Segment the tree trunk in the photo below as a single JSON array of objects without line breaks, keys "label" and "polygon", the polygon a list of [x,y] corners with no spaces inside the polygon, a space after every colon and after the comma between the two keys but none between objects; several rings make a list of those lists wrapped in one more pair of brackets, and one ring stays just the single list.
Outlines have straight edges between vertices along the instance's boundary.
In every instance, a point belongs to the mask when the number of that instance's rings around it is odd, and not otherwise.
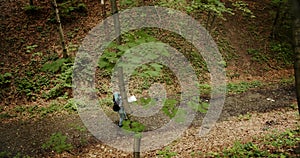
[{"label": "tree trunk", "polygon": [[60,39],[63,51],[63,58],[68,58],[68,57],[67,51],[65,43],[64,35],[62,27],[60,18],[59,13],[58,7],[56,1],[57,0],[53,0],[54,5],[55,9],[57,23],[60,37]]},{"label": "tree trunk", "polygon": [[140,158],[140,148],[141,138],[141,134],[136,134],[134,137],[134,145],[133,150],[134,150],[133,154],[134,158]]},{"label": "tree trunk", "polygon": [[291,7],[292,5],[294,23],[293,24],[293,35],[294,43],[295,59],[294,68],[296,93],[298,106],[299,115],[300,113],[300,2],[297,0],[292,0],[291,3],[292,1]]},{"label": "tree trunk", "polygon": [[278,4],[275,18],[273,22],[271,36],[273,38],[275,38],[276,35],[276,31],[277,25],[280,15],[281,10],[282,2],[278,2],[280,3]]},{"label": "tree trunk", "polygon": [[118,10],[116,0],[110,0],[111,2],[111,8],[114,21],[115,32],[118,36],[119,35],[116,40],[117,40],[117,44],[119,44],[120,46],[121,42],[121,37],[120,24],[119,17],[117,13],[118,13]]}]

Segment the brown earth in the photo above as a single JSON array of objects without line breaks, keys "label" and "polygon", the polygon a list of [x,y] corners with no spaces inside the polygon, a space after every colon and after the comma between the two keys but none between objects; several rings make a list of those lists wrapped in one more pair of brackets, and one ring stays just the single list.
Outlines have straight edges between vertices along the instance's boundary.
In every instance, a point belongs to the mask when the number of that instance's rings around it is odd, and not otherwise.
[{"label": "brown earth", "polygon": [[[218,123],[209,135],[204,139],[195,137],[195,133],[200,125],[204,114],[198,114],[192,125],[181,139],[173,143],[172,150],[178,152],[183,157],[188,155],[192,151],[218,151],[232,145],[235,140],[247,141],[252,140],[253,136],[263,135],[274,129],[283,130],[299,126],[299,118],[295,117],[296,109],[290,106],[295,103],[294,85],[277,83],[270,86],[262,87],[239,94],[227,96],[223,112]],[[33,119],[25,117],[25,119],[1,119],[0,129],[1,133],[0,146],[0,151],[10,152],[14,154],[20,153],[36,157],[130,157],[131,153],[126,153],[101,143],[87,131],[81,130],[85,128],[77,114],[55,113],[43,118]],[[268,45],[272,19],[270,12],[273,8],[269,6],[270,0],[256,2],[247,1],[256,18],[250,19],[240,15],[231,16],[226,15],[227,21],[217,20],[215,29],[222,32],[222,36],[232,46],[237,59],[228,57],[227,65],[228,81],[233,82],[258,80],[266,83],[293,77],[293,69],[289,66],[281,68],[277,66],[277,61],[262,64],[252,61],[246,50],[252,48],[259,49],[265,54],[270,54]],[[29,0],[0,0],[1,19],[0,24],[0,43],[1,51],[0,55],[1,73],[10,72],[25,72],[29,66],[30,61],[34,58],[31,53],[26,53],[26,47],[35,44],[39,46],[34,51],[39,51],[46,55],[52,52],[61,53],[58,35],[55,24],[47,22],[51,15],[51,9],[50,0],[42,1],[35,1],[36,5],[44,7],[33,15],[26,14],[22,8],[27,4]],[[83,0],[87,6],[88,10],[87,15],[75,15],[75,18],[63,23],[64,32],[71,35],[66,38],[67,44],[80,44],[85,35],[102,20],[100,1]],[[55,132],[61,132],[67,135],[69,140],[75,148],[70,152],[58,154],[41,148],[42,144]],[[16,89],[11,89],[3,99],[0,104],[7,110],[11,109],[17,105],[26,105],[31,106],[37,104],[44,106],[50,104],[44,100],[39,100],[35,102],[27,101],[24,97],[14,93]],[[240,120],[238,116],[251,113],[252,117],[248,120]],[[156,155],[156,150],[142,154],[147,157],[152,157]],[[268,121],[275,122],[274,125],[267,125]],[[221,36],[214,36],[215,40],[220,40]],[[228,52],[222,52],[226,58]],[[273,102],[266,98],[273,98]]]},{"label": "brown earth", "polygon": [[[294,87],[290,85],[276,85],[269,88],[254,89],[241,94],[231,95],[227,95],[223,111],[218,122],[209,134],[206,141],[201,138],[195,138],[195,133],[201,124],[203,114],[198,113],[191,127],[187,131],[183,137],[173,143],[172,149],[184,155],[188,154],[191,150],[207,152],[212,151],[219,151],[234,144],[234,140],[250,141],[255,136],[261,136],[274,129],[283,130],[299,126],[297,111],[292,105],[295,101]],[[5,151],[13,153],[21,153],[36,157],[44,156],[55,157],[59,156],[82,157],[93,155],[96,157],[114,157],[118,155],[128,157],[130,153],[123,152],[103,144],[94,137],[87,131],[82,131],[79,129],[84,127],[78,115],[74,114],[58,114],[51,117],[47,117],[34,121],[30,119],[10,122],[6,123],[1,123],[0,128],[2,137],[0,141],[1,146],[0,151]],[[42,144],[46,142],[50,135],[57,132],[62,132],[68,136],[70,142],[74,145],[75,149],[68,153],[64,153],[61,155],[57,155],[41,148]],[[251,114],[251,120],[244,119],[240,115],[246,115]],[[144,153],[151,157],[155,155],[156,151]],[[212,140],[217,133],[222,133],[216,140]],[[192,144],[199,144],[206,143],[205,148]],[[275,123],[269,126],[266,124],[271,121]],[[117,121],[117,115],[113,118]],[[274,101],[267,99],[272,98]],[[225,139],[226,142],[220,141]],[[223,126],[231,126],[229,128]]]}]

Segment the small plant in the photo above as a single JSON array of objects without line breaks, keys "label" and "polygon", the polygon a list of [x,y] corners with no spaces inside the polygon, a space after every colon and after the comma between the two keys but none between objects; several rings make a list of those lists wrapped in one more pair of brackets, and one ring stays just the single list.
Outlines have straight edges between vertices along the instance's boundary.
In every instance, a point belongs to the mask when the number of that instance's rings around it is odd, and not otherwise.
[{"label": "small plant", "polygon": [[209,103],[203,102],[199,104],[200,103],[196,103],[192,101],[190,102],[188,102],[188,106],[192,108],[194,110],[198,112],[205,113],[207,112],[209,107]]},{"label": "small plant", "polygon": [[294,130],[287,130],[284,132],[280,133],[274,132],[264,137],[260,138],[256,138],[255,142],[260,141],[258,142],[263,141],[257,145],[252,142],[243,143],[239,142],[235,142],[233,147],[228,148],[223,151],[221,152],[223,153],[216,153],[210,154],[210,157],[295,157],[299,156],[299,153],[297,153],[297,145],[299,145],[300,141],[300,131],[298,126],[298,129]]},{"label": "small plant", "polygon": [[24,10],[26,14],[33,14],[37,12],[43,8],[38,6],[32,5],[27,5],[23,7]]},{"label": "small plant", "polygon": [[211,92],[211,86],[208,84],[198,84],[199,90],[201,94],[205,95],[209,95]]},{"label": "small plant", "polygon": [[61,71],[61,70],[64,65],[65,64],[70,62],[70,59],[61,58],[63,59],[58,59],[52,62],[47,63],[46,62],[43,66],[41,70],[47,72],[57,73],[57,72]]},{"label": "small plant", "polygon": [[171,150],[170,147],[167,147],[163,150],[161,150],[157,152],[157,155],[161,156],[159,157],[169,158],[173,157],[177,155],[177,153],[175,152],[169,151]]},{"label": "small plant", "polygon": [[248,82],[232,83],[228,83],[227,86],[227,91],[233,93],[241,93],[245,92],[251,88],[255,88],[261,86],[262,84],[261,82],[257,81],[251,81],[253,82]]},{"label": "small plant", "polygon": [[164,106],[162,107],[162,111],[168,116],[171,118],[173,118],[176,114],[177,109],[176,107],[177,101],[174,99],[166,99],[164,103]]},{"label": "small plant", "polygon": [[299,142],[300,144],[300,133],[299,128],[296,130],[288,130],[284,132],[277,134],[271,134],[267,136],[266,140],[266,144],[274,148],[274,147],[278,150],[282,150],[282,148],[287,147],[291,147],[296,146]]},{"label": "small plant", "polygon": [[123,122],[123,124],[122,128],[127,130],[130,131],[135,132],[137,134],[144,131],[145,127],[145,125],[143,125],[143,124],[136,121],[133,121],[127,120]]},{"label": "small plant", "polygon": [[10,114],[6,112],[4,113],[0,113],[0,119],[7,119],[15,117],[15,115],[10,115]]},{"label": "small plant", "polygon": [[3,73],[5,74],[0,74],[0,87],[1,87],[10,83],[11,83],[12,74],[10,73]]},{"label": "small plant", "polygon": [[77,111],[77,107],[75,103],[75,100],[73,99],[69,99],[65,105],[64,104],[64,108],[68,110],[69,111]]},{"label": "small plant", "polygon": [[246,113],[248,114],[240,115],[239,114],[238,118],[240,121],[243,120],[250,120],[252,116],[250,113]]},{"label": "small plant", "polygon": [[22,94],[26,95],[27,99],[32,99],[33,101],[45,86],[46,88],[49,84],[49,81],[47,77],[45,75],[35,74],[35,73],[31,71],[27,71],[26,73],[25,71],[25,76],[20,76],[16,78],[15,82],[17,86],[17,91],[21,94]]},{"label": "small plant", "polygon": [[239,143],[241,142],[236,142],[232,148],[227,149],[224,151],[222,156],[227,157],[267,157],[271,154],[266,151],[259,149],[259,147],[251,142],[249,142],[245,144]]},{"label": "small plant", "polygon": [[248,8],[248,4],[243,1],[237,1],[231,4],[235,7],[237,8],[235,9],[242,11],[243,14],[252,18],[255,18],[255,16],[252,11]]},{"label": "small plant", "polygon": [[38,45],[29,45],[31,46],[26,46],[26,53],[31,53],[34,49],[38,47]]},{"label": "small plant", "polygon": [[248,49],[247,52],[250,56],[251,54],[251,60],[259,63],[265,63],[269,62],[269,58],[258,50],[254,49]]},{"label": "small plant", "polygon": [[42,107],[39,109],[40,111],[41,116],[44,116],[58,111],[62,110],[62,109],[61,105],[54,101],[48,106],[50,107]]},{"label": "small plant", "polygon": [[283,63],[282,67],[283,66],[291,66],[293,64],[294,60],[294,52],[292,48],[291,44],[285,43],[276,43],[274,42],[270,44],[270,48],[273,53],[275,58],[279,63]]},{"label": "small plant", "polygon": [[155,99],[149,98],[145,98],[143,97],[139,99],[136,103],[137,105],[141,105],[142,107],[146,109],[156,105],[156,103]]},{"label": "small plant", "polygon": [[84,3],[80,0],[67,0],[63,2],[59,4],[58,3],[58,7],[60,11],[60,15],[62,19],[69,19],[74,17],[74,14],[80,13],[81,14],[83,13],[84,15],[87,11],[87,8],[85,4],[86,3]]},{"label": "small plant", "polygon": [[57,63],[57,68],[56,66],[55,70],[50,66],[48,67],[47,65],[48,70],[52,71],[58,71],[58,69],[60,70],[61,74],[58,74],[56,79],[51,82],[53,82],[55,86],[48,91],[48,93],[44,93],[43,96],[44,98],[49,99],[58,97],[64,95],[69,95],[68,93],[66,94],[66,93],[68,89],[72,88],[72,81],[73,67],[73,63],[65,63],[65,61],[60,61],[62,62]]},{"label": "small plant", "polygon": [[52,134],[48,141],[42,145],[42,148],[48,150],[52,150],[58,153],[60,153],[64,151],[68,151],[72,149],[73,148],[72,144],[66,142],[67,138],[68,137],[64,135],[60,132]]}]

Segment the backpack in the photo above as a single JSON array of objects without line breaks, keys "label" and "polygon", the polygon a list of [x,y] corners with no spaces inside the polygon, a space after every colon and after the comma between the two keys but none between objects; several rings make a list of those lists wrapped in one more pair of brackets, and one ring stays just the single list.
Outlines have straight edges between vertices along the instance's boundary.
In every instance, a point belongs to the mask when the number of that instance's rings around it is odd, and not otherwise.
[{"label": "backpack", "polygon": [[[117,100],[116,99],[114,94],[113,96],[113,103],[114,103],[113,107],[113,111],[117,112],[118,111],[120,110],[120,107]],[[118,97],[117,99],[119,99]]]}]

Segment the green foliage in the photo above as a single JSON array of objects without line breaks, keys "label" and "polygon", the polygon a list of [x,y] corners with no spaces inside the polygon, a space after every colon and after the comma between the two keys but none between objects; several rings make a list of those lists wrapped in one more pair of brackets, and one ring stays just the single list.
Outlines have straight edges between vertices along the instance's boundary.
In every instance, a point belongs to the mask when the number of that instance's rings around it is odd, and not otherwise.
[{"label": "green foliage", "polygon": [[0,158],[30,158],[30,156],[21,154],[22,153],[18,153],[15,155],[10,152],[5,151],[1,151],[0,154]]},{"label": "green foliage", "polygon": [[[59,11],[60,18],[61,18],[63,22],[69,21],[69,22],[77,16],[75,15],[86,15],[87,11],[87,7],[85,3],[81,0],[58,0],[57,3]],[[49,21],[47,22],[56,23],[56,19],[55,12],[53,11],[51,17],[47,20]]]},{"label": "green foliage", "polygon": [[62,59],[58,59],[52,62],[45,63],[42,68],[41,70],[45,72],[49,72],[56,73],[60,71],[61,71],[61,70],[64,65],[65,64],[70,62],[70,59],[60,58]]},{"label": "green foliage", "polygon": [[192,101],[190,101],[189,103],[188,101],[188,106],[192,108],[194,110],[198,112],[205,113],[207,112],[209,107],[209,103],[203,102],[199,104],[200,103],[196,103]]},{"label": "green foliage", "polygon": [[17,85],[16,88],[18,93],[26,95],[28,99],[36,99],[43,88],[48,86],[50,81],[49,80],[46,75],[36,74],[35,73],[31,71],[27,71],[25,74],[27,75],[22,77],[21,76],[16,78],[15,83]]},{"label": "green foliage", "polygon": [[35,45],[26,46],[26,53],[31,53],[34,49],[38,47],[39,46],[35,44]]},{"label": "green foliage", "polygon": [[223,156],[226,157],[236,157],[234,158],[241,157],[267,157],[271,155],[266,151],[259,149],[259,147],[251,142],[249,142],[245,144],[239,143],[241,142],[236,142],[233,147],[228,149],[224,151],[223,152]]},{"label": "green foliage", "polygon": [[58,3],[58,7],[60,11],[60,16],[63,18],[70,18],[72,15],[72,13],[83,13],[87,12],[87,8],[85,4],[86,3],[84,3],[80,0],[67,0],[63,2],[59,4]]},{"label": "green foliage", "polygon": [[120,0],[120,2],[119,2],[122,7],[126,7],[128,9],[130,7],[137,6],[138,5],[138,1],[134,0]]},{"label": "green foliage", "polygon": [[[124,53],[130,49],[141,44],[151,42],[155,42],[156,40],[155,38],[147,34],[146,32],[142,31],[135,31],[137,32],[133,32],[127,33],[122,36],[124,42],[125,43],[121,45],[117,45],[117,44],[113,42],[109,45],[100,58],[98,64],[99,68],[103,69],[109,72],[111,72],[117,62]],[[155,59],[159,57],[159,55],[155,54],[150,54],[146,52],[148,51],[144,49],[137,53],[139,54],[133,53],[127,53],[127,59],[125,64],[119,65],[125,67],[126,69],[130,69],[136,65],[138,63],[144,59]],[[146,76],[153,75],[157,75],[157,72],[161,70],[162,66],[158,64],[153,63],[146,66],[142,66],[142,70],[146,71],[143,74],[140,70],[139,72],[135,71],[136,76],[138,74]],[[158,44],[157,49],[161,49],[160,52],[164,55],[168,55],[168,54],[164,47],[160,47]]]},{"label": "green foliage", "polygon": [[157,154],[158,155],[161,157],[166,158],[170,158],[175,156],[178,154],[176,152],[172,152],[170,148],[171,147],[165,147],[165,149],[163,150],[158,151]]},{"label": "green foliage", "polygon": [[64,135],[60,132],[52,134],[48,141],[42,145],[42,148],[45,149],[52,150],[58,153],[60,153],[64,151],[68,151],[72,149],[73,148],[72,144],[70,144],[66,142],[67,138],[68,137]]},{"label": "green foliage", "polygon": [[251,88],[255,88],[263,85],[262,84],[262,83],[258,81],[251,81],[253,82],[248,82],[232,83],[228,83],[227,86],[227,91],[233,93],[241,93],[245,92]]},{"label": "green foliage", "polygon": [[200,93],[205,95],[209,95],[211,92],[211,86],[208,84],[200,84],[198,85]]},{"label": "green foliage", "polygon": [[207,1],[199,0],[194,0],[191,5],[187,6],[187,10],[188,12],[195,11],[201,11],[212,12],[218,16],[222,18],[223,18],[223,14],[226,13],[233,14],[232,10],[231,8],[227,8],[224,3],[219,0],[205,0]]},{"label": "green foliage", "polygon": [[156,100],[151,98],[145,98],[143,97],[139,99],[138,98],[137,102],[136,102],[133,104],[140,105],[144,108],[146,109],[152,107],[156,105]]},{"label": "green foliage", "polygon": [[123,123],[123,124],[122,128],[127,130],[130,131],[137,133],[143,132],[145,128],[145,124],[144,126],[143,124],[136,121],[125,120]]},{"label": "green foliage", "polygon": [[0,119],[7,119],[12,118],[17,116],[13,115],[12,115],[7,112],[3,112],[5,113],[0,113]]},{"label": "green foliage", "polygon": [[235,7],[237,7],[235,8],[239,10],[243,12],[242,13],[246,15],[252,17],[250,18],[255,18],[255,16],[252,11],[248,8],[248,4],[246,2],[242,1],[237,1],[231,4]]},{"label": "green foliage", "polygon": [[69,99],[67,103],[65,104],[61,103],[57,101],[51,101],[51,103],[49,105],[45,106],[40,106],[36,105],[32,106],[16,106],[11,113],[8,113],[4,114],[3,112],[3,119],[6,118],[16,117],[18,116],[23,117],[23,116],[31,118],[34,117],[44,117],[50,114],[58,113],[64,111],[70,112],[77,111],[77,107],[75,106],[74,101],[73,99]]},{"label": "green foliage", "polygon": [[177,102],[177,100],[173,99],[166,99],[164,102],[164,106],[162,107],[162,111],[168,116],[171,118],[173,118],[176,114],[177,110],[176,106]]},{"label": "green foliage", "polygon": [[166,7],[178,10],[184,10],[187,6],[188,5],[186,0],[161,0],[160,2],[159,0],[159,5],[163,7]]},{"label": "green foliage", "polygon": [[246,113],[248,114],[240,115],[239,114],[238,119],[241,120],[250,120],[252,116],[250,113]]},{"label": "green foliage", "polygon": [[12,75],[13,74],[6,72],[8,73],[0,74],[0,87],[7,85],[11,83]]},{"label": "green foliage", "polygon": [[39,112],[41,116],[45,116],[52,113],[59,111],[62,109],[62,106],[56,102],[52,102],[49,106],[50,107],[43,107],[39,108]]},{"label": "green foliage", "polygon": [[274,147],[278,150],[280,150],[284,148],[285,147],[291,147],[295,146],[300,143],[300,128],[299,128],[295,130],[288,130],[284,132],[277,134],[271,134],[266,137],[265,140],[266,145]]},{"label": "green foliage", "polygon": [[73,63],[65,63],[63,62],[60,68],[61,73],[56,76],[55,80],[52,81],[55,86],[48,91],[48,93],[44,93],[43,96],[44,98],[48,99],[55,98],[61,96],[65,94],[66,95],[68,96],[70,94],[66,93],[68,89],[72,88],[72,81],[73,67]]},{"label": "green foliage", "polygon": [[212,157],[231,157],[235,158],[242,157],[292,157],[296,156],[297,153],[292,153],[297,151],[295,151],[298,144],[299,146],[300,140],[300,132],[299,127],[295,130],[286,130],[285,132],[279,133],[274,132],[264,137],[260,138],[258,138],[255,142],[259,141],[263,141],[258,144],[256,144],[252,142],[241,143],[239,142],[235,142],[234,146],[226,149],[220,153],[214,153],[209,156]]},{"label": "green foliage", "polygon": [[42,9],[44,8],[38,6],[32,5],[27,5],[23,7],[23,11],[24,10],[26,14],[33,14],[41,10]]},{"label": "green foliage", "polygon": [[273,53],[273,55],[278,62],[284,64],[281,66],[291,66],[293,64],[294,60],[294,52],[292,48],[291,44],[285,43],[279,43],[273,42],[270,44],[270,48]]},{"label": "green foliage", "polygon": [[258,50],[254,49],[248,49],[247,52],[250,56],[251,54],[251,60],[256,62],[260,63],[260,64],[269,62],[269,58]]},{"label": "green foliage", "polygon": [[77,107],[75,103],[75,100],[73,99],[69,99],[65,105],[64,106],[65,109],[69,111],[77,111]]},{"label": "green foliage", "polygon": [[275,6],[279,6],[280,5],[283,3],[285,3],[289,1],[287,0],[271,0],[271,4]]}]

